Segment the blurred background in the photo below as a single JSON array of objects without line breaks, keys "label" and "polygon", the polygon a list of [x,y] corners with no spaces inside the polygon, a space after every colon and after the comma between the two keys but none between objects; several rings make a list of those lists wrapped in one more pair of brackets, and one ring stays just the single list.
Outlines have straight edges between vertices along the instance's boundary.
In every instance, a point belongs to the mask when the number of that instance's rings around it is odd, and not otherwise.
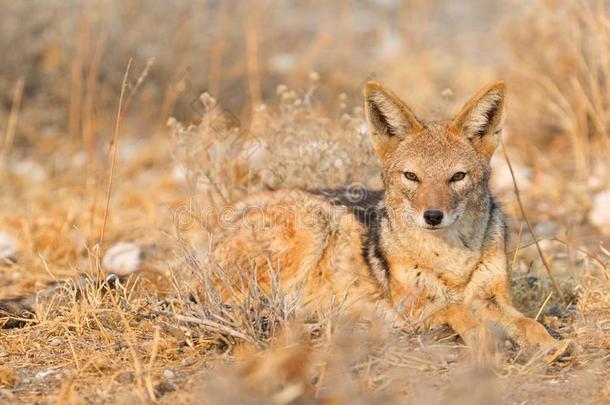
[{"label": "blurred background", "polygon": [[[43,123],[76,139],[82,131],[82,116],[104,117],[104,112],[114,110],[123,73],[129,59],[133,58],[133,72],[137,74],[150,64],[149,74],[138,95],[139,115],[158,124],[171,115],[188,120],[198,117],[188,103],[207,90],[228,108],[240,115],[272,97],[278,84],[301,86],[311,71],[319,72],[321,93],[327,98],[346,92],[357,97],[363,82],[370,76],[388,82],[415,100],[437,97],[438,89],[471,90],[469,81],[480,82],[506,74],[509,60],[516,55],[503,33],[512,36],[522,33],[532,6],[510,2],[496,4],[484,1],[469,1],[458,4],[447,1],[342,1],[330,4],[317,1],[280,2],[198,1],[180,1],[170,5],[160,1],[133,1],[5,2],[2,24],[2,81],[3,105],[9,107],[16,80],[25,79],[23,117],[32,109],[52,109]],[[87,97],[95,99],[90,112],[85,107]],[[535,34],[535,21],[530,21],[531,36]]]},{"label": "blurred background", "polygon": [[[91,185],[107,177],[106,156],[115,125],[122,80],[130,60],[119,136],[128,141],[118,158],[129,158],[155,139],[171,138],[166,124],[171,116],[185,126],[201,122],[207,108],[199,96],[204,92],[214,98],[228,124],[248,131],[257,139],[271,139],[269,121],[256,118],[258,112],[281,111],[282,100],[293,96],[304,100],[311,118],[339,122],[345,112],[361,120],[361,90],[364,82],[373,78],[393,88],[425,119],[449,118],[470,95],[491,80],[502,79],[508,81],[510,101],[506,140],[514,156],[515,173],[524,188],[535,182],[544,187],[531,190],[532,198],[543,198],[543,214],[558,213],[564,221],[569,213],[571,224],[582,224],[595,204],[595,194],[608,188],[607,162],[610,150],[608,74],[610,70],[607,4],[603,1],[463,1],[374,0],[327,2],[313,0],[296,2],[182,1],[171,3],[156,1],[46,1],[42,3],[3,1],[0,22],[0,130],[4,173],[37,179],[71,169]],[[608,232],[609,214],[602,210],[589,218],[603,232]],[[503,188],[512,188],[506,167],[499,167],[497,176]],[[87,170],[63,168],[66,152]],[[333,132],[326,123],[307,129],[301,144],[311,144],[305,137],[321,133],[320,125]],[[607,192],[598,198],[602,205],[608,202]],[[275,128],[275,137],[291,128]],[[173,149],[170,143],[158,155]]]},{"label": "blurred background", "polygon": [[[525,121],[524,113],[529,110],[529,134],[537,137],[575,130],[592,132],[590,138],[602,131],[603,117],[588,120],[599,122],[591,128],[566,128],[583,124],[584,109],[589,108],[588,114],[602,114],[606,95],[603,89],[606,63],[607,25],[604,2],[573,1],[493,2],[470,0],[466,2],[377,0],[322,2],[313,0],[292,2],[182,1],[171,4],[159,1],[48,1],[43,3],[4,1],[0,37],[3,53],[0,67],[3,123],[7,121],[16,89],[23,88],[14,145],[25,145],[36,130],[42,127],[44,134],[76,142],[88,137],[101,138],[107,120],[113,120],[123,75],[128,61],[132,58],[131,87],[142,72],[148,72],[133,101],[134,114],[146,125],[163,125],[170,115],[189,123],[201,115],[191,104],[205,90],[241,118],[249,118],[252,108],[273,98],[279,83],[300,89],[312,71],[320,74],[317,96],[322,102],[331,101],[344,92],[358,105],[362,83],[371,77],[390,85],[427,115],[446,114],[484,83],[496,78],[508,79],[512,92],[512,122]],[[550,115],[543,123],[537,115]]]},{"label": "blurred background", "polygon": [[[579,316],[610,308],[607,266],[610,255],[610,31],[609,4],[602,0],[515,0],[501,1],[469,0],[241,1],[47,0],[43,2],[0,0],[0,262],[0,299],[38,289],[50,280],[88,272],[106,248],[126,240],[151,254],[143,269],[164,272],[183,268],[186,248],[203,251],[207,236],[202,210],[217,207],[254,191],[283,187],[380,186],[378,163],[368,143],[361,107],[363,83],[374,78],[396,91],[424,119],[450,118],[468,98],[489,82],[502,78],[508,84],[508,119],[504,139],[506,145],[494,156],[492,186],[510,217],[511,241],[509,250],[517,306],[531,316],[540,315],[548,325],[576,333],[567,309],[578,305]],[[581,323],[584,345],[599,326]],[[592,345],[597,348],[609,338],[607,329]],[[78,324],[84,315],[74,312],[66,318]],[[72,357],[67,348],[55,362]],[[521,207],[516,198],[513,173],[520,193]],[[563,299],[548,276],[554,274]],[[19,368],[21,359],[18,350],[12,359]],[[504,154],[511,158],[512,175]]]}]

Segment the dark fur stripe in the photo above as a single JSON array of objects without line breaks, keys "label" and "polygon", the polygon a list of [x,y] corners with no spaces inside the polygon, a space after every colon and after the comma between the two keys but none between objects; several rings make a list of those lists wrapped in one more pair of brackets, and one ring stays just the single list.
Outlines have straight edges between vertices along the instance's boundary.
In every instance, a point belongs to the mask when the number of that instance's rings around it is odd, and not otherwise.
[{"label": "dark fur stripe", "polygon": [[384,223],[385,215],[386,217],[385,210],[381,210],[381,214],[377,216],[375,223],[368,227],[367,228],[367,234],[363,244],[363,255],[367,263],[371,273],[378,282],[383,291],[388,293],[389,289],[389,284],[391,272],[389,262],[381,244],[381,229]]},{"label": "dark fur stripe", "polygon": [[390,267],[389,263],[381,244],[381,232],[382,226],[389,224],[387,220],[387,213],[383,205],[383,191],[356,190],[348,188],[334,189],[308,190],[313,194],[325,197],[334,205],[346,207],[358,220],[364,227],[366,231],[362,237],[362,255],[369,268],[370,273],[378,283],[383,292],[389,293]]}]

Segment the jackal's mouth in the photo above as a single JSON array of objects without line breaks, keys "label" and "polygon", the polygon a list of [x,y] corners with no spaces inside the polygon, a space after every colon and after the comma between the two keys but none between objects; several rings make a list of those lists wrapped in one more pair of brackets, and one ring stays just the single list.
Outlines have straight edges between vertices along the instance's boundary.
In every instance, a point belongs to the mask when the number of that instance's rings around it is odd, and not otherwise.
[{"label": "jackal's mouth", "polygon": [[440,231],[445,229],[448,228],[449,225],[440,225],[432,226],[426,225],[423,229],[431,231]]},{"label": "jackal's mouth", "polygon": [[425,221],[414,221],[412,224],[415,228],[428,231],[436,232],[444,230],[453,225],[453,222],[449,223],[441,223],[434,225],[429,224],[424,222]]}]

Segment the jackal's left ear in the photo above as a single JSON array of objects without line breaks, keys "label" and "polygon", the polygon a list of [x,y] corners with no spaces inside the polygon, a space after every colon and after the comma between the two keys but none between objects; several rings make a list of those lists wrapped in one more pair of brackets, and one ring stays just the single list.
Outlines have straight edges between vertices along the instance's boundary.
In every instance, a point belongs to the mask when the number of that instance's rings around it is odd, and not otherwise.
[{"label": "jackal's left ear", "polygon": [[416,117],[410,108],[394,93],[379,83],[371,81],[367,83],[364,90],[366,118],[371,132],[371,138],[375,149],[380,158],[383,160],[395,149],[398,144],[408,136],[419,132],[423,129],[423,125]]},{"label": "jackal's left ear", "polygon": [[473,145],[475,149],[489,159],[490,159],[496,149],[503,126],[505,115],[505,98],[506,88],[505,83],[501,81],[497,81],[487,86],[480,91],[468,102],[464,106],[454,119],[450,125],[450,129],[454,131],[457,135],[467,137]]}]

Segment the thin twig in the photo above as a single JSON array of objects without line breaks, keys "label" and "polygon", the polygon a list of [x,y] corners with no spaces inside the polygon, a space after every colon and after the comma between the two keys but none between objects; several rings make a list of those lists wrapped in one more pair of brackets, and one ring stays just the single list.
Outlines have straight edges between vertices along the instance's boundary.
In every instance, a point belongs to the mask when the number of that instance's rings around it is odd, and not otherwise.
[{"label": "thin twig", "polygon": [[552,297],[553,293],[554,292],[550,291],[547,297],[540,307],[538,312],[534,319],[535,320],[537,321],[542,313],[547,304],[551,297]]},{"label": "thin twig", "polygon": [[70,334],[68,328],[64,326],[64,330],[65,330],[68,343],[73,356],[73,357],[77,372],[77,374],[80,373],[81,369],[80,363],[77,355],[71,340],[70,338]]},{"label": "thin twig", "polygon": [[501,140],[503,155],[508,165],[514,187],[514,191],[516,196],[520,211],[528,229],[534,240],[537,251],[553,285],[561,299],[565,302],[564,296],[557,283],[552,273],[549,265],[542,251],[535,233],[527,217],[520,195],[520,192],[515,177],[511,162],[506,151],[506,148],[503,140]]},{"label": "thin twig", "polygon": [[[93,53],[90,59],[85,86],[85,90],[84,107],[82,115],[82,130],[83,142],[86,149],[87,157],[85,183],[87,196],[92,196],[89,211],[89,221],[86,235],[90,235],[94,227],[99,192],[98,188],[97,167],[97,157],[95,151],[96,146],[97,122],[96,109],[95,109],[98,79],[98,70],[105,47],[107,36],[106,24],[101,24],[100,33],[98,34]],[[101,11],[99,15],[105,15]]]},{"label": "thin twig", "polygon": [[0,155],[5,154],[10,149],[13,144],[16,130],[23,93],[25,81],[23,77],[18,79],[18,80],[15,86],[10,113],[4,139],[4,143],[2,148],[0,152]]},{"label": "thin twig", "polygon": [[144,377],[146,387],[152,400],[156,399],[155,398],[154,391],[152,379],[152,371],[155,360],[156,359],[159,345],[160,335],[160,327],[157,325],[154,330],[154,334],[150,360],[148,366],[145,371]]},{"label": "thin twig", "polygon": [[154,64],[155,58],[153,57],[148,59],[147,63],[139,77],[138,77],[134,86],[130,88],[130,93],[125,103],[124,111],[127,111],[131,102],[133,98],[137,93],[140,87],[143,83],[147,77],[150,70]]},{"label": "thin twig", "polygon": [[511,260],[510,272],[512,273],[513,270],[516,263],[517,258],[519,250],[521,243],[522,234],[523,228],[523,224],[521,224],[520,227],[519,232],[517,237],[516,248],[514,252],[512,262]]},{"label": "thin twig", "polygon": [[254,111],[261,102],[261,90],[259,64],[259,24],[260,10],[256,7],[254,7],[249,11],[246,23],[246,58],[248,82],[250,97],[251,110]]},{"label": "thin twig", "polygon": [[242,339],[248,341],[253,341],[249,337],[237,331],[226,326],[213,321],[202,319],[195,317],[182,315],[166,311],[157,311],[159,314],[172,317],[176,319],[177,321],[201,325],[223,332],[231,336]]},{"label": "thin twig", "polygon": [[68,130],[70,138],[73,142],[79,139],[79,134],[81,127],[83,114],[82,113],[83,70],[85,58],[88,58],[90,42],[91,23],[90,16],[94,14],[89,11],[89,2],[82,2],[82,5],[75,16],[75,25],[77,23],[74,53],[70,69],[70,93],[68,111]]},{"label": "thin twig", "polygon": [[[602,260],[600,258],[584,249],[572,246],[567,242],[561,239],[556,237],[550,238],[538,238],[537,241],[546,241],[557,242],[566,246],[568,246],[582,254],[587,258],[590,259],[602,269],[607,279],[610,279],[610,275],[608,273],[607,264]],[[531,242],[520,246],[513,251],[515,253],[518,251],[535,245],[535,242]]]},{"label": "thin twig", "polygon": [[118,140],[124,96],[132,60],[131,58],[127,65],[123,79],[121,89],[113,137],[111,141],[111,160],[106,199],[106,204],[104,214],[103,224],[100,235],[99,243],[100,249],[103,244],[108,217],[110,201],[112,190],[113,178],[117,155],[118,144]]}]

